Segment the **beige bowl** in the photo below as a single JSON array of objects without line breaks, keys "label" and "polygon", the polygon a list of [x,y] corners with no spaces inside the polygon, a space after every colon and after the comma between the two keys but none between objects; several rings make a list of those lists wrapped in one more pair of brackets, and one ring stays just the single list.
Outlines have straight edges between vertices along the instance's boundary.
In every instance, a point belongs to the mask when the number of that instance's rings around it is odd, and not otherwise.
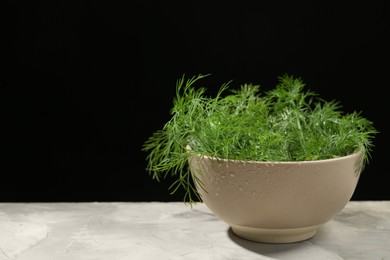
[{"label": "beige bowl", "polygon": [[357,185],[361,170],[362,160],[362,152],[334,159],[297,162],[251,162],[227,160],[208,157],[193,156],[188,159],[191,171],[203,184],[203,188],[197,185],[198,190],[205,205],[219,218],[228,224],[236,235],[252,241],[271,243],[290,243],[308,239],[315,235],[319,226],[325,223],[342,210],[351,198]]}]

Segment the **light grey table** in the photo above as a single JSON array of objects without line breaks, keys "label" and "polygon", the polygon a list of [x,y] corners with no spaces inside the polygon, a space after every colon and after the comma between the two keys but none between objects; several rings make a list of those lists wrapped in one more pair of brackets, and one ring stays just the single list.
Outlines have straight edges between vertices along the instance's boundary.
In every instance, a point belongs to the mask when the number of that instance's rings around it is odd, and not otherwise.
[{"label": "light grey table", "polygon": [[356,259],[379,260],[390,259],[390,201],[351,201],[342,211],[329,222],[323,225],[314,237],[305,241],[289,244],[267,244],[251,242],[235,236],[227,225],[214,216],[204,204],[198,204],[191,208],[180,202],[118,203],[0,203],[0,260],[39,260],[51,259],[56,260],[84,260],[95,259],[114,260],[169,260],[197,259],[195,260],[274,259],[320,260],[325,259]]}]

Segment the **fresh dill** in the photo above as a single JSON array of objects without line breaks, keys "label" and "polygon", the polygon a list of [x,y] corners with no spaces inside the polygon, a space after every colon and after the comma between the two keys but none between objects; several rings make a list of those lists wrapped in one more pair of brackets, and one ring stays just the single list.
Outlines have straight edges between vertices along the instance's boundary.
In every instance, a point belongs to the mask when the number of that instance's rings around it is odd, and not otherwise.
[{"label": "fresh dill", "polygon": [[229,89],[229,83],[223,84],[214,98],[205,96],[206,89],[202,87],[194,87],[196,82],[209,75],[200,75],[186,79],[184,75],[176,83],[176,93],[171,110],[171,118],[162,129],[156,131],[145,141],[142,150],[147,152],[147,170],[154,179],[160,181],[170,175],[176,179],[169,189],[173,193],[182,187],[185,191],[184,202],[201,201],[187,164],[189,156],[194,154],[234,160],[275,162],[276,161],[304,161],[329,159],[348,155],[361,150],[364,156],[363,166],[368,162],[373,146],[372,140],[377,132],[372,123],[357,112],[346,114],[342,112],[340,104],[335,101],[326,101],[320,98],[315,92],[305,91],[305,85],[301,79],[286,74],[278,78],[279,82],[274,89],[261,94],[259,85],[247,84],[242,84],[238,90]]}]

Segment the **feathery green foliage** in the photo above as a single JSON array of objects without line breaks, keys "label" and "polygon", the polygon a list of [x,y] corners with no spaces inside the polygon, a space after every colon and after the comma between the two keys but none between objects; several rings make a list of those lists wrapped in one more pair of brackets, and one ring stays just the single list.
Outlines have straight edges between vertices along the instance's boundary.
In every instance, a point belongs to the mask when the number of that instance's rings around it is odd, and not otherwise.
[{"label": "feathery green foliage", "polygon": [[[198,75],[186,80],[184,76],[176,82],[176,93],[171,111],[171,118],[162,129],[157,131],[144,143],[143,151],[147,152],[148,171],[153,178],[160,181],[170,174],[177,180],[169,187],[172,193],[183,187],[185,192],[184,201],[194,202],[201,199],[193,184],[187,161],[190,155],[195,154],[234,160],[257,161],[305,161],[327,159],[349,155],[361,149],[364,153],[363,167],[368,162],[373,145],[372,140],[377,132],[372,123],[358,113],[344,114],[339,103],[334,101],[326,101],[318,97],[316,93],[304,90],[305,85],[302,80],[285,74],[279,78],[279,83],[273,90],[261,94],[259,85],[247,84],[241,85],[239,90],[229,90],[229,83],[223,84],[215,97],[205,97],[206,88],[200,87],[194,87],[194,83],[209,75]],[[185,149],[188,145],[192,150]]]}]

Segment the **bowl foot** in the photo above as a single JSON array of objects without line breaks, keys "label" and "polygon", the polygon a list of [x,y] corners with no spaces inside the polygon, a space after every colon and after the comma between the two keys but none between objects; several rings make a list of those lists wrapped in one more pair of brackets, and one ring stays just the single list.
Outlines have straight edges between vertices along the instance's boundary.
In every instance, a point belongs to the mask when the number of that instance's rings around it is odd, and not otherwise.
[{"label": "bowl foot", "polygon": [[268,243],[290,243],[297,242],[309,239],[315,235],[318,229],[319,225],[312,226],[299,228],[281,229],[275,229],[257,228],[235,225],[231,224],[231,226],[233,233],[242,238],[253,241],[257,242]]}]

